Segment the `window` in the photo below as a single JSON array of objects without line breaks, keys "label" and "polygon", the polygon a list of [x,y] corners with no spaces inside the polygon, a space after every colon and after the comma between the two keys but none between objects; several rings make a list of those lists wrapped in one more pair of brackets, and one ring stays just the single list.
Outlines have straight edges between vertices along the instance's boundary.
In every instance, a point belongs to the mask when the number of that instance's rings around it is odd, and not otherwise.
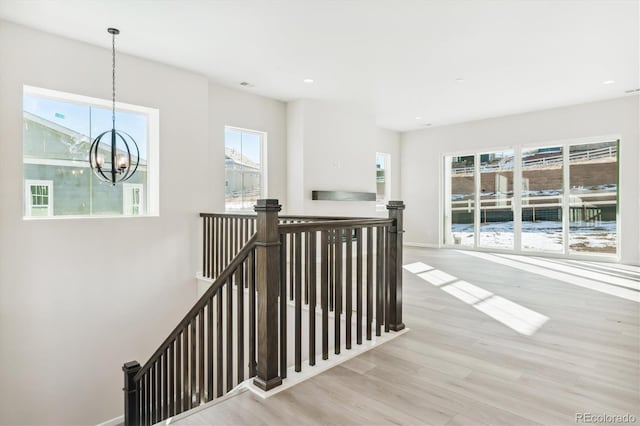
[{"label": "window", "polygon": [[618,183],[619,167],[618,152],[619,140],[602,140],[588,143],[567,143],[560,145],[521,148],[444,157],[444,244],[458,246],[565,254],[618,254]]},{"label": "window", "polygon": [[386,205],[390,198],[390,154],[386,153],[376,153],[376,204],[377,210],[383,211],[386,209]]},{"label": "window", "polygon": [[230,127],[225,127],[225,207],[227,211],[253,211],[253,207],[258,199],[264,196],[265,192],[264,163],[264,147],[267,133]]},{"label": "window", "polygon": [[514,154],[513,150],[484,153],[479,155],[480,171],[480,199],[479,203],[480,211],[480,223],[479,246],[494,248],[513,248],[514,243],[513,238],[514,227],[513,208],[513,184]]},{"label": "window", "polygon": [[445,157],[445,183],[448,189],[447,206],[445,210],[445,244],[457,245],[473,247],[475,239],[475,196],[476,190],[475,177],[475,155],[467,156]]},{"label": "window", "polygon": [[[24,217],[57,217],[151,215],[157,214],[158,204],[158,110],[116,103],[116,125],[118,129],[132,135],[138,145],[140,153],[138,170],[127,182],[113,186],[97,178],[89,166],[89,148],[95,136],[112,127],[110,101],[25,86],[23,93],[23,173],[25,185]],[[32,182],[48,182],[46,187],[34,187]],[[38,207],[35,203],[43,203],[48,202]],[[35,190],[35,197],[30,193]],[[56,198],[53,204],[53,193]]]},{"label": "window", "polygon": [[37,180],[27,180],[25,183],[25,199],[27,204],[26,209],[26,216],[33,217],[52,216],[53,196],[53,181]]},{"label": "window", "polygon": [[123,183],[123,215],[140,215],[144,209],[143,194],[144,189],[144,185],[140,184],[133,184]]}]

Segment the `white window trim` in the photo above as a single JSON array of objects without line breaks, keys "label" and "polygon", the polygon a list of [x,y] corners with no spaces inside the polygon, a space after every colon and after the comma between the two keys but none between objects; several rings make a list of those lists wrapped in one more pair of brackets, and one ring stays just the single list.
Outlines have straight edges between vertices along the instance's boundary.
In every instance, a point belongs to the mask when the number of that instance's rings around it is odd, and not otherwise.
[{"label": "white window trim", "polygon": [[[24,202],[25,209],[24,216],[31,218],[53,217],[54,205],[53,181],[49,180],[38,180],[26,179],[24,182],[24,196],[25,204]],[[31,212],[32,212],[32,204],[31,187],[34,186],[48,186],[48,195],[47,216],[33,216]]]},{"label": "white window trim", "polygon": [[[267,147],[268,133],[263,131],[234,126],[226,125],[224,127],[224,133],[226,136],[226,131],[229,130],[256,134],[260,136],[261,144],[261,149],[260,156],[261,162],[260,166],[261,180],[262,184],[261,185],[260,198],[266,198],[268,193],[267,188],[268,188],[267,157]],[[225,208],[225,212],[253,212],[253,209],[229,209],[225,200],[223,200]],[[226,149],[226,138],[225,136],[224,145]]]},{"label": "white window trim", "polygon": [[[153,217],[159,216],[159,182],[159,167],[160,163],[159,152],[160,141],[159,128],[159,109],[119,102],[115,102],[115,106],[117,110],[144,114],[147,118],[147,164],[146,169],[147,175],[145,201],[147,208],[145,214],[137,215],[70,215],[56,216],[52,214],[48,216],[38,217],[23,215],[23,219],[60,219],[99,218],[103,219]],[[112,108],[112,101],[98,98],[26,85],[23,85],[23,95],[29,95],[98,107]],[[32,160],[23,161],[27,164],[36,164],[39,162]]]},{"label": "white window trim", "polygon": [[385,195],[383,199],[383,205],[379,205],[376,199],[376,211],[386,211],[386,206],[391,198],[391,182],[392,178],[391,163],[391,154],[383,152],[376,152],[376,157],[379,155],[383,156],[385,160]]}]

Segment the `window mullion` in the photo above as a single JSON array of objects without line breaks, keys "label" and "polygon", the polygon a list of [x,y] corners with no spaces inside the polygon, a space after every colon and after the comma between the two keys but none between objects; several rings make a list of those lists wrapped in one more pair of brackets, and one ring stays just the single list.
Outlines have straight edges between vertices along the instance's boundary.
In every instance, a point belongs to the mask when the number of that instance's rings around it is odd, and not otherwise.
[{"label": "window mullion", "polygon": [[476,153],[474,156],[474,181],[475,185],[474,216],[474,248],[478,248],[480,245],[480,221],[481,217],[480,200],[481,185],[480,166],[480,154]]},{"label": "window mullion", "polygon": [[563,192],[562,213],[563,235],[563,255],[569,255],[569,228],[570,206],[570,148],[569,144],[564,144],[562,149],[563,153]]},{"label": "window mullion", "polygon": [[513,240],[513,250],[517,252],[521,252],[521,240],[522,218],[521,206],[522,180],[522,148],[517,145],[514,149],[513,188],[512,208],[514,217]]}]

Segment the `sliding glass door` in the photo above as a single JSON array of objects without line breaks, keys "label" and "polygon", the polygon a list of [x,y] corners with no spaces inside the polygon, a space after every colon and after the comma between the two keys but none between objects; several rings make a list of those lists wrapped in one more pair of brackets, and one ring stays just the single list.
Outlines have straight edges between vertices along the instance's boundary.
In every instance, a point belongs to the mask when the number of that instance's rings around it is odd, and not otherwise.
[{"label": "sliding glass door", "polygon": [[480,154],[480,230],[479,245],[483,247],[511,249],[514,247],[514,230],[513,193],[514,150],[509,150]]},{"label": "sliding glass door", "polygon": [[523,250],[531,250],[555,252],[562,252],[564,247],[563,240],[563,166],[564,162],[562,146],[527,149],[522,150],[521,165],[522,175],[521,208],[521,242]]},{"label": "sliding glass door", "polygon": [[444,234],[443,243],[447,246],[456,246],[514,251],[544,252],[562,254],[617,254],[618,226],[618,153],[619,141],[604,141],[585,143],[570,143],[547,146],[472,152],[444,157]]},{"label": "sliding glass door", "polygon": [[617,218],[618,164],[617,157],[618,141],[600,143],[576,145],[570,147],[570,164],[569,237],[569,252],[574,253],[616,253],[617,229]]},{"label": "sliding glass door", "polygon": [[448,199],[448,214],[445,221],[447,229],[445,231],[446,244],[473,247],[475,243],[475,229],[476,204],[475,196],[476,192],[475,173],[475,155],[468,155],[459,157],[447,157],[446,160],[448,187],[450,190],[450,195]]}]

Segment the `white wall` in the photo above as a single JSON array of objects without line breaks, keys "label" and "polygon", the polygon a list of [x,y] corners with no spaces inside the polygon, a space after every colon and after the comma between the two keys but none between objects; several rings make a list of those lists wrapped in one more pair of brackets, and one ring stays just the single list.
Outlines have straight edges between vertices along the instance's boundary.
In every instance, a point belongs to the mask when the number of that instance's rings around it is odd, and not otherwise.
[{"label": "white wall", "polygon": [[285,209],[287,205],[286,197],[287,193],[286,184],[287,177],[286,160],[287,152],[286,103],[223,87],[212,83],[209,86],[209,136],[211,144],[210,158],[217,159],[210,163],[206,177],[209,189],[208,193],[214,197],[214,211],[219,212],[224,211],[224,193],[217,191],[220,182],[224,182],[224,126],[231,126],[260,131],[267,133],[267,189],[266,198],[277,198]]},{"label": "white wall", "polygon": [[269,135],[269,174],[270,196],[285,198],[285,106],[280,102],[267,100],[211,84],[202,76],[154,62],[119,54],[117,74],[118,101],[157,108],[160,112],[160,217],[150,218],[22,220],[22,88],[24,84],[106,99],[111,98],[111,51],[0,21],[0,241],[0,424],[92,424],[123,414],[122,364],[133,359],[144,363],[196,300],[195,273],[199,266],[199,211],[221,211],[224,197],[223,128],[225,124],[267,131]]},{"label": "white wall", "polygon": [[375,202],[351,201],[320,201],[311,199],[312,190],[323,190],[375,192],[375,151],[390,152],[397,162],[399,146],[397,133],[376,128],[374,115],[366,108],[354,103],[311,100],[299,100],[288,103],[287,110],[288,142],[288,197],[291,213],[305,214],[363,216],[376,216]]},{"label": "white wall", "polygon": [[402,194],[407,205],[405,225],[407,242],[435,245],[439,244],[440,194],[441,155],[445,153],[510,146],[517,144],[543,143],[599,136],[616,135],[621,136],[620,153],[621,260],[626,263],[640,263],[639,239],[640,207],[639,203],[640,183],[639,114],[638,95],[610,100],[446,126],[405,133],[401,135],[402,180]]}]

